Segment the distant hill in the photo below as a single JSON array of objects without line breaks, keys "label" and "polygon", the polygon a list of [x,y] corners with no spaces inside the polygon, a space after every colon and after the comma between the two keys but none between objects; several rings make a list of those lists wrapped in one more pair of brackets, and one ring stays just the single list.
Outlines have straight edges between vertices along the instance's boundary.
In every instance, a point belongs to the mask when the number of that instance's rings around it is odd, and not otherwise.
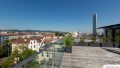
[{"label": "distant hill", "polygon": [[1,31],[14,32],[53,32],[51,33],[56,32],[61,32],[59,31],[46,30],[21,30],[13,29],[9,29],[7,30],[0,30]]}]

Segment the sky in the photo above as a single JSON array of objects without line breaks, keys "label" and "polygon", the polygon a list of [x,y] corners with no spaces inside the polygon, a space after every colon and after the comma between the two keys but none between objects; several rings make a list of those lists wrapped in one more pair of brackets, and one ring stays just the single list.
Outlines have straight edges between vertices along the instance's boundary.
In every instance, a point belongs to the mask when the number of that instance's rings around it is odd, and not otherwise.
[{"label": "sky", "polygon": [[120,0],[0,0],[0,29],[23,29],[40,30],[47,30],[64,31],[73,31],[88,32],[92,32],[92,15],[96,13],[97,13],[98,19],[97,23],[97,27],[108,25],[110,25],[120,23]]}]

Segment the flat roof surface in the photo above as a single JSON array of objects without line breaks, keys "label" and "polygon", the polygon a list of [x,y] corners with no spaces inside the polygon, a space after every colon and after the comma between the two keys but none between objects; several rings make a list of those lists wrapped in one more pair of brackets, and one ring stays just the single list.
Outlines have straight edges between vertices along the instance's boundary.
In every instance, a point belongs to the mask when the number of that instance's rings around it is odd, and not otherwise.
[{"label": "flat roof surface", "polygon": [[97,29],[106,28],[120,28],[120,23],[118,24],[111,25],[100,27]]},{"label": "flat roof surface", "polygon": [[[107,51],[99,47],[94,47],[80,46],[73,46],[72,53],[64,53],[64,57],[62,63],[61,68],[103,68],[104,65],[109,64],[120,64],[120,55],[110,52]],[[111,48],[115,50],[120,48],[113,48]]]}]

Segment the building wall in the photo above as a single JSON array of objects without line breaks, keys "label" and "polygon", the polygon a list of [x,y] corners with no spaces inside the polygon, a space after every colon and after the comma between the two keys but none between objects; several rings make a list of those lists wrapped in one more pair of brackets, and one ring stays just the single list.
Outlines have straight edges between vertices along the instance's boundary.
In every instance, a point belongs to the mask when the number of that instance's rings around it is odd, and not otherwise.
[{"label": "building wall", "polygon": [[104,36],[107,37],[105,38],[109,40],[109,42],[115,42],[116,41],[116,37],[120,34],[120,29],[118,28],[115,29],[111,28],[107,29],[109,28],[104,28]]},{"label": "building wall", "polygon": [[20,46],[27,46],[27,44],[18,44],[12,43],[12,52],[17,48]]},{"label": "building wall", "polygon": [[30,40],[30,43],[28,44],[28,48],[33,50],[39,52],[39,48],[41,47],[40,43],[39,43],[35,40]]},{"label": "building wall", "polygon": [[9,36],[9,40],[14,39],[18,39],[20,37],[18,36]]},{"label": "building wall", "polygon": [[[36,40],[30,40],[28,44],[14,44],[16,43],[12,44],[12,51],[16,50],[14,49],[17,48],[19,46],[23,46],[23,45],[28,47],[29,49],[39,52],[39,49],[45,45],[43,42],[43,40],[46,38],[42,38],[44,39],[40,42],[39,42]],[[37,56],[36,61],[39,61],[39,63],[43,60],[50,60],[48,59],[52,58],[52,53],[51,53],[47,51],[43,51],[43,53],[41,53]]]},{"label": "building wall", "polygon": [[3,45],[7,39],[8,40],[9,40],[9,36],[0,36],[0,45]]},{"label": "building wall", "polygon": [[72,35],[74,37],[78,37],[79,33],[80,32],[73,32]]}]

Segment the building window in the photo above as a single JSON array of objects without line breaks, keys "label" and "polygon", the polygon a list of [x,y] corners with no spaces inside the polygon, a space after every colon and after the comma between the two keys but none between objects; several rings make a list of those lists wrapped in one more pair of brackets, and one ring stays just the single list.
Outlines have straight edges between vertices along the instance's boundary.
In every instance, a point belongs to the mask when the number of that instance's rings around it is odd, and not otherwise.
[{"label": "building window", "polygon": [[32,46],[32,41],[31,44]]},{"label": "building window", "polygon": [[35,44],[34,47],[35,49]]},{"label": "building window", "polygon": [[34,42],[35,44],[35,41]]}]

